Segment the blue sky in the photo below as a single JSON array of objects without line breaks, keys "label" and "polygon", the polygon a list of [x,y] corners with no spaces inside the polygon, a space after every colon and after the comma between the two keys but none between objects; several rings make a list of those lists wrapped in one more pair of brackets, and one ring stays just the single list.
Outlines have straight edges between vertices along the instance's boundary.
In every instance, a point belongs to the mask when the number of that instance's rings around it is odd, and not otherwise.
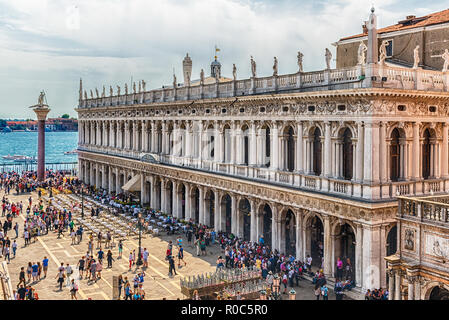
[{"label": "blue sky", "polygon": [[374,4],[380,27],[393,24],[411,14],[419,16],[449,8],[449,0],[438,1],[392,0],[274,0],[270,1],[254,0],[67,0],[0,0],[0,117],[15,118],[35,118],[28,106],[36,103],[40,90],[45,89],[52,111],[49,116],[57,116],[67,112],[74,117],[78,98],[79,77],[83,78],[84,88],[92,89],[119,85],[123,88],[125,81],[145,79],[148,88],[155,88],[172,82],[173,67],[178,79],[182,81],[182,59],[188,51],[193,61],[193,78],[198,78],[201,67],[209,74],[209,65],[213,58],[215,43],[221,50],[219,55],[223,76],[231,76],[233,62],[237,67],[238,78],[247,78],[250,73],[250,54],[255,57],[258,77],[272,73],[273,56],[279,57],[279,74],[296,72],[296,54],[299,49],[304,53],[304,67],[306,71],[322,69],[325,65],[324,51],[327,46],[336,55],[331,43],[345,36],[360,33],[363,21],[368,19],[370,7]]}]

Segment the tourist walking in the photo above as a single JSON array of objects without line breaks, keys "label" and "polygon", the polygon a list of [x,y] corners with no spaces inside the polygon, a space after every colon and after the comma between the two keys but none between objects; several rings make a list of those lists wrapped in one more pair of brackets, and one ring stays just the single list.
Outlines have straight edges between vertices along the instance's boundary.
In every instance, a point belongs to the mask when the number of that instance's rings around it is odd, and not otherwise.
[{"label": "tourist walking", "polygon": [[77,265],[79,272],[80,278],[79,276],[80,281],[83,277],[84,268],[85,264],[85,256],[81,256],[83,257],[78,261]]},{"label": "tourist walking", "polygon": [[61,263],[61,267],[58,268],[58,273],[55,278],[57,278],[57,282],[59,285],[59,291],[62,291],[62,287],[64,282],[65,277],[66,277],[65,273],[65,269],[63,263]]},{"label": "tourist walking", "polygon": [[43,269],[44,273],[44,277],[45,279],[47,275],[48,265],[49,260],[48,259],[45,255],[44,258],[42,262]]},{"label": "tourist walking", "polygon": [[121,294],[122,288],[124,284],[124,281],[122,276],[121,273],[118,277],[118,300],[121,300]]},{"label": "tourist walking", "polygon": [[318,285],[320,284],[315,284],[315,288],[314,293],[316,297],[316,300],[320,300],[321,290],[320,286]]},{"label": "tourist walking", "polygon": [[175,262],[173,258],[174,257],[170,255],[168,258],[169,266],[169,275],[170,277],[173,276],[173,272],[175,276],[176,275],[177,275],[175,267]]},{"label": "tourist walking", "polygon": [[108,250],[107,257],[108,268],[112,268],[112,261],[114,261],[114,259],[113,259],[111,250]]},{"label": "tourist walking", "polygon": [[120,239],[118,245],[118,259],[121,259],[122,257],[123,246],[122,239]]},{"label": "tourist walking", "polygon": [[77,298],[76,294],[78,290],[78,285],[76,284],[74,279],[72,279],[71,282],[71,290],[70,288],[71,297],[72,301],[73,299],[77,300]]},{"label": "tourist walking", "polygon": [[184,260],[183,248],[182,245],[179,245],[178,250],[178,268],[182,267],[181,266],[181,260],[184,264],[184,266],[186,266],[186,262]]}]

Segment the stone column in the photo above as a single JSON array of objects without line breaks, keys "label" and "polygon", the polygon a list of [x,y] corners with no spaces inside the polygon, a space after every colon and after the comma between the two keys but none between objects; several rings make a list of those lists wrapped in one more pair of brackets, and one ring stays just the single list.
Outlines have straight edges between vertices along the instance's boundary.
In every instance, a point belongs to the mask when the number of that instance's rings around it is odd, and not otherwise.
[{"label": "stone column", "polygon": [[361,286],[363,282],[362,279],[363,271],[362,273],[363,249],[363,228],[361,224],[356,224],[356,244],[355,251],[356,249],[355,258],[355,282],[357,286]]},{"label": "stone column", "polygon": [[302,210],[297,210],[296,215],[296,228],[295,232],[296,236],[296,258],[303,262],[305,257],[302,256],[304,243],[303,235],[302,231],[303,227],[303,217]]},{"label": "stone column", "polygon": [[231,164],[235,164],[236,162],[236,142],[235,135],[237,127],[235,122],[233,120],[231,124],[230,140],[230,145],[231,143],[230,150],[230,162]]},{"label": "stone column", "polygon": [[155,180],[155,176],[151,175],[150,178],[150,184],[151,186],[150,191],[151,195],[150,202],[150,206],[152,209],[156,209],[156,203],[157,205],[156,196]]},{"label": "stone column", "polygon": [[417,180],[420,178],[420,165],[419,161],[421,157],[420,156],[420,146],[419,139],[420,141],[419,132],[420,123],[418,122],[413,122],[413,136],[412,151],[415,156],[412,157],[412,179]]},{"label": "stone column", "polygon": [[37,177],[38,181],[44,181],[45,177],[45,124],[47,115],[50,110],[48,106],[42,105],[37,105],[33,110],[36,114],[38,121],[38,148],[37,171]]},{"label": "stone column", "polygon": [[415,280],[413,276],[409,276],[407,277],[408,289],[408,300],[415,300],[414,289],[415,285],[414,284]]},{"label": "stone column", "polygon": [[231,197],[231,233],[234,233],[232,234],[237,235],[238,230],[237,229],[238,224],[237,223],[237,216],[236,196],[232,194]]},{"label": "stone column", "polygon": [[221,213],[220,198],[221,196],[218,190],[213,190],[214,192],[214,215],[215,213],[214,222],[214,229],[216,232],[221,231]]},{"label": "stone column", "polygon": [[257,162],[257,153],[256,146],[257,148],[256,135],[256,126],[254,121],[251,121],[250,127],[249,146],[249,166],[256,166]]},{"label": "stone column", "polygon": [[394,296],[394,300],[402,300],[401,291],[400,284],[401,286],[401,272],[400,270],[396,270],[395,275],[395,287]]},{"label": "stone column", "polygon": [[395,273],[393,270],[389,270],[388,273],[389,281],[389,285],[388,289],[389,295],[388,299],[390,300],[394,300],[394,296],[395,280]]},{"label": "stone column", "polygon": [[272,231],[272,240],[271,247],[274,249],[272,250],[276,249],[279,250],[279,248],[278,244],[280,241],[278,231],[278,209],[276,204],[272,203],[271,205],[272,209],[272,223],[271,227]]},{"label": "stone column", "polygon": [[162,150],[160,150],[161,154],[166,154],[167,147],[166,144],[166,134],[167,136],[166,122],[164,121],[162,121]]},{"label": "stone column", "polygon": [[178,186],[178,182],[174,180],[173,182],[172,180],[172,186],[173,190],[172,195],[172,216],[179,218],[181,216],[179,213],[179,205]]},{"label": "stone column", "polygon": [[324,269],[324,274],[328,277],[332,275],[332,260],[331,262],[332,252],[331,233],[330,218],[327,214],[324,217]]},{"label": "stone column", "polygon": [[96,168],[95,175],[95,186],[96,188],[100,188],[101,184],[100,186],[101,181],[100,183],[100,179],[99,170],[100,166],[97,162],[97,164],[95,164],[95,170]]},{"label": "stone column", "polygon": [[205,203],[204,199],[205,195],[205,191],[203,186],[198,186],[199,194],[199,223],[204,224],[205,216]]},{"label": "stone column", "polygon": [[185,220],[189,221],[189,220],[191,217],[191,188],[190,184],[186,184],[185,189]]},{"label": "stone column", "polygon": [[101,165],[101,173],[102,171],[101,180],[101,187],[102,189],[106,189],[106,177],[105,170],[106,172],[105,165]]},{"label": "stone column", "polygon": [[256,207],[255,209],[256,204],[254,199],[251,198],[249,199],[250,203],[250,222],[251,226],[250,235],[250,241],[253,242],[257,242],[257,230],[256,211]]},{"label": "stone column", "polygon": [[442,125],[442,138],[441,159],[441,178],[447,179],[448,177],[448,165],[449,161],[448,142],[448,125],[445,121]]},{"label": "stone column", "polygon": [[218,121],[214,121],[214,159],[213,159],[216,163],[220,162],[220,156],[222,152],[221,143],[219,126],[219,122]]},{"label": "stone column", "polygon": [[379,170],[380,182],[383,183],[387,182],[388,178],[387,177],[387,162],[386,160],[388,155],[387,154],[386,133],[387,122],[380,122],[379,133],[379,160],[380,166]]},{"label": "stone column", "polygon": [[120,194],[121,192],[120,177],[120,173],[119,168],[116,168],[116,186],[115,190],[116,194]]},{"label": "stone column", "polygon": [[279,146],[279,145],[278,124],[274,121],[272,122],[271,139],[271,145],[272,147],[270,151],[271,164],[270,167],[271,170],[278,170],[279,166],[279,152],[278,154]]}]

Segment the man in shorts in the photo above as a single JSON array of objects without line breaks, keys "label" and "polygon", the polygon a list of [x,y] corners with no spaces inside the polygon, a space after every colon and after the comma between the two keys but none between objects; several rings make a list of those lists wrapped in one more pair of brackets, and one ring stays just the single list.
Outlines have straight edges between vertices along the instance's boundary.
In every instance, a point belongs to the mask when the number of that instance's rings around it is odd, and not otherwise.
[{"label": "man in shorts", "polygon": [[47,275],[48,265],[49,260],[48,259],[45,255],[44,258],[42,262],[44,274],[44,278],[46,278]]},{"label": "man in shorts", "polygon": [[79,271],[80,276],[80,280],[82,279],[83,271],[84,273],[85,260],[85,256],[82,256],[82,257],[78,262],[77,266]]}]

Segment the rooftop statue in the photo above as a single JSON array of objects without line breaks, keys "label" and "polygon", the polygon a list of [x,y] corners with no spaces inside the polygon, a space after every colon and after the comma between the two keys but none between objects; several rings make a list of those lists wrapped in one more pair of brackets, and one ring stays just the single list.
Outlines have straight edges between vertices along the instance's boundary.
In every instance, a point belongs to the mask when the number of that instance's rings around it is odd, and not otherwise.
[{"label": "rooftop statue", "polygon": [[142,82],[142,86],[144,93],[146,89],[146,83],[143,79]]},{"label": "rooftop statue", "polygon": [[381,45],[379,51],[379,63],[380,65],[384,65],[385,64],[386,54],[386,46],[390,43],[386,40],[384,40]]},{"label": "rooftop statue", "polygon": [[117,95],[120,96],[120,86],[117,85]]},{"label": "rooftop statue", "polygon": [[113,95],[113,89],[111,85],[110,87],[110,97],[114,96]]},{"label": "rooftop statue", "polygon": [[252,55],[250,59],[251,65],[251,67],[252,77],[256,77],[256,64],[253,58],[253,57]]},{"label": "rooftop statue", "polygon": [[128,87],[126,82],[125,84],[125,95],[129,94],[128,93]]},{"label": "rooftop statue", "polygon": [[176,76],[177,75],[173,74],[173,87],[176,88],[177,86],[177,81]]},{"label": "rooftop statue", "polygon": [[414,60],[413,69],[417,69],[418,67],[419,61],[420,63],[419,52],[419,47],[421,46],[417,45],[414,50]]},{"label": "rooftop statue", "polygon": [[139,85],[138,92],[141,93],[141,81],[139,81]]},{"label": "rooftop statue", "polygon": [[365,63],[365,53],[366,53],[368,48],[367,47],[363,41],[361,41],[358,50],[358,64],[360,65],[364,65]]},{"label": "rooftop statue", "polygon": [[299,51],[298,50],[297,59],[297,63],[299,68],[299,72],[303,72],[303,58],[304,54]]},{"label": "rooftop statue", "polygon": [[104,98],[105,96],[105,87],[103,84],[103,88],[101,97]]},{"label": "rooftop statue", "polygon": [[91,89],[90,92],[91,99],[93,99],[93,91]]},{"label": "rooftop statue", "polygon": [[96,96],[97,100],[99,97],[99,92],[97,88],[95,88]]},{"label": "rooftop statue", "polygon": [[446,48],[443,54],[442,55],[443,60],[444,58],[444,62],[442,72],[446,72],[448,71],[449,63],[449,50],[447,49]]},{"label": "rooftop statue", "polygon": [[237,65],[233,64],[233,79],[236,80],[237,76],[237,71],[236,66]]},{"label": "rooftop statue", "polygon": [[136,84],[137,83],[133,82],[133,93],[136,94]]},{"label": "rooftop statue", "polygon": [[200,74],[200,84],[203,85],[204,83],[204,71],[205,70],[201,69]]},{"label": "rooftop statue", "polygon": [[326,48],[325,51],[326,65],[326,69],[330,69],[330,63],[332,58],[332,54],[328,48]]},{"label": "rooftop statue", "polygon": [[277,76],[278,74],[278,61],[276,57],[274,57],[273,73],[273,76]]},{"label": "rooftop statue", "polygon": [[88,98],[86,90],[84,90],[84,99],[87,100]]}]

